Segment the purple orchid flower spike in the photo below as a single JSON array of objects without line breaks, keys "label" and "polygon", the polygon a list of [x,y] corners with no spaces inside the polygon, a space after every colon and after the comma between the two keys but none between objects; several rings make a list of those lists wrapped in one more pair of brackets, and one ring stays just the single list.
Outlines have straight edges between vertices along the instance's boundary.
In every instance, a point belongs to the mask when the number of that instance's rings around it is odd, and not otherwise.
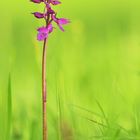
[{"label": "purple orchid flower spike", "polygon": [[46,24],[43,26],[38,28],[37,31],[37,40],[40,41],[44,41],[43,45],[42,62],[42,109],[43,117],[42,115],[43,129],[43,140],[48,140],[47,133],[48,135],[47,128],[47,119],[46,121],[47,115],[46,109],[47,101],[46,78],[46,56],[47,42],[49,35],[53,32],[54,26],[53,28],[53,23],[56,23],[60,29],[60,30],[64,31],[63,25],[70,23],[71,22],[67,19],[63,18],[58,18],[56,15],[58,14],[52,8],[52,6],[55,6],[60,4],[62,3],[58,0],[29,0],[32,2],[38,4],[42,3],[43,5],[44,3],[44,9],[45,9],[43,13],[40,12],[36,12],[32,13],[37,19],[44,19]]},{"label": "purple orchid flower spike", "polygon": [[[62,3],[58,0],[47,0],[49,1],[45,0],[31,0],[32,2],[36,3],[40,4],[38,3],[44,2],[45,6],[46,11],[45,9],[44,13],[36,12],[33,13],[33,14],[36,18],[40,19],[44,18],[47,24],[46,23],[46,27],[50,24],[52,25],[53,20],[58,26],[59,26],[60,30],[64,31],[63,25],[65,25],[71,22],[67,19],[63,18],[57,18],[56,16],[56,12],[52,9],[51,4],[53,5],[57,5]],[[49,37],[45,35],[43,36],[45,37],[39,38],[44,34],[46,34],[45,32],[41,33],[43,32],[39,32],[37,36],[38,41],[45,41],[43,40]],[[39,35],[40,37],[38,37]]]}]

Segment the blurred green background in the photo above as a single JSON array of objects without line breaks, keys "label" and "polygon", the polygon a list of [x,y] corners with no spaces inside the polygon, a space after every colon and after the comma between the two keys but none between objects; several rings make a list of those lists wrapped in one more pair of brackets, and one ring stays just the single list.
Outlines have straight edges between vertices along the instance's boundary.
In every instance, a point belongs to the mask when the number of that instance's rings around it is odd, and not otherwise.
[{"label": "blurred green background", "polygon": [[[49,140],[136,140],[140,140],[140,50],[140,0],[92,0],[88,1],[80,0],[63,1],[63,5],[55,7],[58,12],[60,17],[66,17],[71,20],[71,24],[65,28],[66,32],[62,33],[59,29],[55,30],[49,39],[47,54],[47,68],[48,102],[48,122]],[[36,40],[36,28],[43,24],[40,20],[36,20],[31,13],[35,11],[42,11],[44,7],[32,3],[27,0],[22,1],[16,0],[11,1],[1,1],[0,4],[0,90],[0,140],[42,140],[41,103],[41,64],[42,44]]]}]

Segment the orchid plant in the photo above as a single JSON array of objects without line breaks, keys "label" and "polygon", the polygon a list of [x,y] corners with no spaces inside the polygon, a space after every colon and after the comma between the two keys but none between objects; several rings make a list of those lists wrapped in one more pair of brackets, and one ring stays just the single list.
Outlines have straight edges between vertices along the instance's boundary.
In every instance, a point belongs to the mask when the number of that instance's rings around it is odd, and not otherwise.
[{"label": "orchid plant", "polygon": [[44,4],[45,8],[43,13],[39,12],[34,12],[33,14],[36,18],[40,19],[44,19],[45,21],[45,25],[37,29],[38,33],[37,36],[37,40],[40,41],[44,41],[43,47],[42,62],[42,106],[43,118],[42,116],[43,122],[43,140],[47,140],[48,138],[47,121],[47,113],[46,109],[47,97],[46,80],[46,57],[47,41],[50,33],[52,33],[54,29],[52,22],[53,24],[53,22],[57,24],[60,29],[60,30],[64,32],[63,24],[64,25],[69,23],[71,22],[67,19],[63,18],[59,18],[57,17],[57,13],[52,9],[52,5],[56,6],[57,5],[61,4],[62,3],[58,0],[31,0],[31,2],[38,4]]}]

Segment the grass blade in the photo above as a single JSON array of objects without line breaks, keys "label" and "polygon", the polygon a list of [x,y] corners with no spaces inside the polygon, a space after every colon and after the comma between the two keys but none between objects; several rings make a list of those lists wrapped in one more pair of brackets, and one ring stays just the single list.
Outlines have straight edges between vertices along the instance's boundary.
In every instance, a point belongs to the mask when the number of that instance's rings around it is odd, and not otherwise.
[{"label": "grass blade", "polygon": [[6,136],[6,140],[10,140],[11,127],[11,123],[12,111],[12,102],[11,89],[11,75],[9,75],[8,85],[8,89],[7,100],[7,125]]}]

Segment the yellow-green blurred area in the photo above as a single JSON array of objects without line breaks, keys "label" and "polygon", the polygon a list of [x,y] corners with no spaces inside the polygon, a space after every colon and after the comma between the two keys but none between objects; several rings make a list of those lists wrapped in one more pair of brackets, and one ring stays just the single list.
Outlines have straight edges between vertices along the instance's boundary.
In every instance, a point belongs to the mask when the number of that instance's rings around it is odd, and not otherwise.
[{"label": "yellow-green blurred area", "polygon": [[[83,0],[63,0],[62,5],[54,7],[60,17],[65,17],[70,19],[71,23],[65,27],[66,32],[61,32],[58,28],[51,34],[49,38],[47,54],[47,88],[48,92],[47,107],[48,132],[49,140],[140,140],[140,50],[140,0],[91,0],[87,1]],[[0,4],[0,140],[42,140],[42,114],[41,91],[41,67],[42,47],[43,43],[36,40],[37,28],[45,23],[35,18],[31,13],[35,11],[43,11],[43,6],[32,3],[27,0],[15,0],[11,1],[1,1]]]}]

